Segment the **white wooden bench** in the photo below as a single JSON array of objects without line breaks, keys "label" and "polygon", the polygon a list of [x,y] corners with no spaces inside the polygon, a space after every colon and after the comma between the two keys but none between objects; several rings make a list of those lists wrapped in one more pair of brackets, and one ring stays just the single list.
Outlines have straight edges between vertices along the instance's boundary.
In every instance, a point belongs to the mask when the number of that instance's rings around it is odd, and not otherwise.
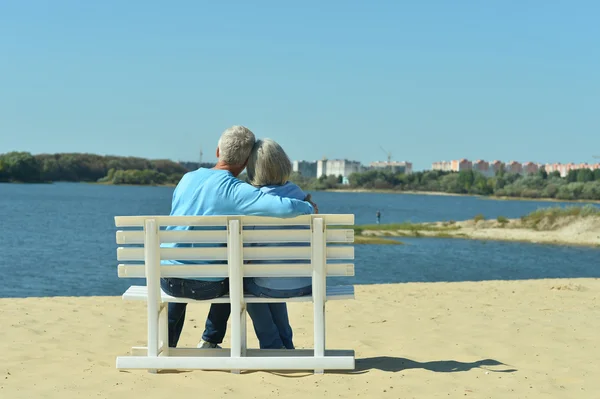
[{"label": "white wooden bench", "polygon": [[[116,249],[118,261],[143,263],[118,265],[118,277],[135,278],[146,278],[146,286],[132,286],[123,294],[123,299],[147,301],[148,342],[146,347],[133,347],[130,356],[117,357],[117,369],[147,369],[151,371],[170,369],[230,370],[238,374],[242,370],[313,370],[318,374],[328,369],[339,370],[355,368],[354,351],[325,350],[325,304],[327,300],[354,299],[354,286],[327,286],[325,277],[354,276],[354,263],[342,263],[354,260],[354,233],[353,229],[327,228],[331,226],[353,226],[355,215],[307,215],[289,219],[248,216],[203,216],[199,217],[155,216],[115,216],[115,223],[118,228],[138,228],[117,231],[117,244],[135,245]],[[313,301],[314,307],[314,348],[307,350],[264,350],[247,348],[246,331],[246,302],[285,302]],[[197,303],[231,303],[231,349],[168,348],[167,307],[168,302]],[[229,277],[230,292],[228,296],[203,301],[173,297],[163,292],[160,287],[160,277],[190,278],[195,277]],[[260,298],[243,294],[243,277],[306,277],[312,277],[312,296],[281,299]],[[204,261],[227,261],[226,264],[193,264],[161,265],[161,260]],[[191,247],[161,248],[160,243],[224,244],[218,247]],[[163,230],[167,226],[203,226],[222,230]],[[244,261],[275,261],[279,264],[244,263]],[[307,260],[306,264],[286,263],[286,260]],[[275,246],[244,246],[244,244],[279,244]],[[310,246],[293,246],[289,243],[310,243]],[[305,229],[292,229],[284,226],[297,226]],[[267,230],[261,230],[259,226],[272,226]]]}]

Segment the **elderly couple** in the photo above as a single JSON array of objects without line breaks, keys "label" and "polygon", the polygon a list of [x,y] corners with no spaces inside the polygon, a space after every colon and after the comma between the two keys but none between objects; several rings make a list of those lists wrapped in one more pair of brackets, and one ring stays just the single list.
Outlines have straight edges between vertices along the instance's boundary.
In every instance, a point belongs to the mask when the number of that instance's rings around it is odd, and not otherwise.
[{"label": "elderly couple", "polygon": [[[290,160],[282,148],[271,139],[257,140],[250,130],[242,126],[234,126],[222,132],[216,152],[218,163],[211,169],[200,168],[183,176],[173,193],[171,215],[178,216],[209,215],[250,215],[280,217],[291,217],[319,212],[317,207],[299,187],[287,181],[293,169]],[[251,303],[246,306],[262,349],[293,349],[292,332],[285,303]],[[257,296],[279,298],[295,296],[312,295],[311,278],[244,278],[244,291]],[[161,283],[162,290],[173,296],[202,300],[216,298],[227,294],[229,286],[228,279],[192,279],[162,278]],[[229,304],[212,304],[207,318],[203,335],[198,348],[217,348],[224,338],[231,309]],[[183,328],[186,309],[185,303],[169,303],[168,314],[169,347],[176,347]],[[236,179],[246,167],[250,185]],[[199,229],[199,227],[171,226],[167,230]],[[163,244],[163,247],[188,247],[194,244]],[[184,261],[167,261],[167,263],[187,263]]]}]

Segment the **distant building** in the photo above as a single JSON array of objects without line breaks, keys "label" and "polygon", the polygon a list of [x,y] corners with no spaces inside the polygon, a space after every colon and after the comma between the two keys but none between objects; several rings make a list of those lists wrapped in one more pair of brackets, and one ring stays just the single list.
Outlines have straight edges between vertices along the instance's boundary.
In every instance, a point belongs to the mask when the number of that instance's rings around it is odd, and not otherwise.
[{"label": "distant building", "polygon": [[448,172],[452,171],[452,162],[450,161],[441,161],[439,162],[434,162],[432,165],[432,170],[434,170]]},{"label": "distant building", "polygon": [[549,163],[543,164],[531,162],[526,162],[522,164],[516,161],[512,161],[506,164],[498,160],[493,161],[489,164],[483,160],[478,160],[472,163],[465,159],[459,160],[436,162],[432,163],[432,170],[460,172],[458,171],[471,169],[482,173],[487,176],[493,176],[498,172],[503,169],[508,173],[531,175],[543,170],[550,174],[557,171],[561,177],[566,177],[570,171],[585,169],[596,170],[600,169],[600,163],[591,164],[587,163],[581,163],[577,164],[573,163],[564,164],[560,163]]},{"label": "distant building", "polygon": [[377,161],[372,163],[368,166],[372,169],[379,169],[388,170],[394,173],[412,174],[412,163],[408,162],[395,162]]},{"label": "distant building", "polygon": [[305,161],[293,161],[293,172],[298,172],[302,177],[312,178],[317,177],[317,161]]},{"label": "distant building", "polygon": [[539,168],[538,164],[531,162],[527,162],[522,165],[522,170],[524,174],[534,174],[538,172],[540,168]]},{"label": "distant building", "polygon": [[498,172],[505,169],[505,165],[504,162],[498,160],[494,160],[491,164],[490,162],[490,170],[491,174],[495,176]]},{"label": "distant building", "polygon": [[558,164],[556,163],[548,163],[544,165],[544,170],[549,174],[559,170],[558,169]]},{"label": "distant building", "polygon": [[455,160],[451,161],[451,167],[452,171],[457,172],[463,171],[466,170],[471,170],[473,165],[472,166],[472,162],[466,159],[462,159],[460,160]]},{"label": "distant building", "polygon": [[359,161],[343,160],[329,160],[325,159],[317,162],[317,177],[326,176],[342,176],[342,178],[347,178],[353,173],[358,173],[362,171],[362,166]]},{"label": "distant building", "polygon": [[473,170],[482,174],[485,176],[493,176],[493,171],[491,171],[490,166],[488,162],[483,160],[476,160],[472,165]]},{"label": "distant building", "polygon": [[510,161],[506,166],[506,171],[510,173],[521,174],[523,171],[523,167],[521,163],[514,161]]}]

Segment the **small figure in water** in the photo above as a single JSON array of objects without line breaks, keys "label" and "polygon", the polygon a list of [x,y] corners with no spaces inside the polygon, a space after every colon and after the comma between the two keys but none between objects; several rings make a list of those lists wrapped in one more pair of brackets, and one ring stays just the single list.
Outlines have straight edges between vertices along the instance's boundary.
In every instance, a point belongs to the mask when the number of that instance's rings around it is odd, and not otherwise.
[{"label": "small figure in water", "polygon": [[382,213],[378,210],[377,209],[376,216],[376,223],[379,224],[380,224],[381,214]]}]

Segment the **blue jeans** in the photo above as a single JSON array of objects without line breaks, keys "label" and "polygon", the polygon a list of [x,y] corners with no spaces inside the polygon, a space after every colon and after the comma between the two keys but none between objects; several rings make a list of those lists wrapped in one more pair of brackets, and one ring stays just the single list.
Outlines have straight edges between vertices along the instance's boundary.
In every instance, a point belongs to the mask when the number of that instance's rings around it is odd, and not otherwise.
[{"label": "blue jeans", "polygon": [[[286,303],[269,303],[267,304],[248,304],[248,312],[252,318],[256,334],[259,339],[261,349],[277,349],[283,347],[287,349],[294,349],[293,340],[293,332],[289,321]],[[278,290],[262,287],[257,285],[251,277],[244,279],[244,291],[258,297],[281,298],[287,298],[297,296],[304,296],[312,294],[312,287],[304,287],[299,289],[285,290]]]},{"label": "blue jeans", "polygon": [[[226,295],[229,290],[229,284],[228,279],[216,282],[173,278],[163,278],[161,281],[161,287],[164,292],[175,297],[182,297],[200,300],[213,299]],[[212,304],[205,325],[205,329],[202,339],[206,341],[218,344],[222,342],[226,332],[227,323],[231,309],[230,304]],[[187,304],[183,303],[168,303],[168,331],[169,347],[176,347],[182,331],[185,319],[186,308]]]},{"label": "blue jeans", "polygon": [[[259,341],[259,345],[261,349],[279,349],[283,348],[294,349],[293,344],[291,340],[292,334],[287,317],[287,309],[285,303],[279,304],[249,303],[246,310],[251,317],[255,333]],[[219,305],[215,304],[211,306],[202,337],[204,341],[216,344],[220,344],[223,340],[227,327],[227,323],[231,310],[230,304],[224,304],[226,308]],[[285,335],[282,338],[280,332],[285,331]],[[287,325],[289,331],[285,330]]]}]

